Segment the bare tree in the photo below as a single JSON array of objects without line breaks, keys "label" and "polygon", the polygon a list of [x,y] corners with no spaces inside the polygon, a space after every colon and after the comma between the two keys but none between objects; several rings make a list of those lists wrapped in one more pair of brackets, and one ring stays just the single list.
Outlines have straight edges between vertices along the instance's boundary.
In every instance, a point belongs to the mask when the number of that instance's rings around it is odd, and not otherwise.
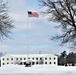
[{"label": "bare tree", "polygon": [[11,34],[11,29],[14,27],[12,23],[14,22],[10,19],[10,18],[8,14],[8,7],[7,6],[8,2],[3,2],[3,0],[0,0],[0,40],[5,38],[6,37],[10,36],[9,35],[10,32]]},{"label": "bare tree", "polygon": [[70,43],[73,48],[75,48],[76,46],[76,0],[39,0],[41,6],[46,8],[45,12],[44,10],[43,13],[44,14],[49,15],[48,20],[51,21],[59,23],[57,27],[61,29],[62,33],[57,35],[58,36],[54,36],[51,38],[55,39],[59,39],[60,40],[62,45],[67,44],[65,43]]}]

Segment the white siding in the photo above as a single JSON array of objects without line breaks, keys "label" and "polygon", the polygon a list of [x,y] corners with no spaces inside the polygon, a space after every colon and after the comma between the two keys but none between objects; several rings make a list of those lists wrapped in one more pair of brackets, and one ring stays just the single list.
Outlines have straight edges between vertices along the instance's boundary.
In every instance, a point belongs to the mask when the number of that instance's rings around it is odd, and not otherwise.
[{"label": "white siding", "polygon": [[[1,64],[2,66],[4,62],[4,65],[10,64],[14,63],[13,64],[15,63],[15,58],[11,56],[8,55],[4,55],[6,56],[1,57]],[[14,58],[13,59],[13,60],[10,59]],[[4,60],[3,61],[3,59],[4,59]]]},{"label": "white siding", "polygon": [[[50,64],[50,65],[57,65],[58,63],[57,62],[59,61],[57,60],[57,56],[53,55],[53,54],[29,54],[29,56],[27,57],[27,55],[11,55],[11,54],[10,55],[4,55],[3,57],[1,57],[1,67],[4,64],[4,65],[7,65],[7,64],[20,64],[20,62],[25,62],[25,61],[28,61],[28,60],[31,61],[31,66],[34,61],[34,65],[37,65],[40,64],[41,61],[43,61],[43,64],[49,65]],[[39,60],[42,59],[42,60]],[[12,60],[12,59],[14,59]],[[29,58],[29,59],[28,58]],[[3,60],[4,59],[4,60]],[[24,60],[25,59],[25,60]],[[23,63],[22,64],[23,64]]]}]

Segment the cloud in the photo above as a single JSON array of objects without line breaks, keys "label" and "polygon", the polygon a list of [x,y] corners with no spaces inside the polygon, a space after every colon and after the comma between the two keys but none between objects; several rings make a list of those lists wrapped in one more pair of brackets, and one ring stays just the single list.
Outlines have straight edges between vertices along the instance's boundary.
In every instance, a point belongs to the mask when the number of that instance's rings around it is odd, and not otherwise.
[{"label": "cloud", "polygon": [[29,49],[29,53],[39,53],[40,50],[43,53],[51,53],[55,54],[57,53],[61,53],[61,51],[66,50],[68,49],[66,47],[62,47],[58,46],[59,42],[57,44],[54,40],[54,42],[49,40],[51,38],[49,37],[59,32],[59,30],[54,29],[54,26],[57,24],[52,22],[47,21],[46,17],[40,15],[40,12],[39,15],[41,17],[37,18],[31,17],[33,18],[26,17],[28,16],[27,11],[27,9],[33,11],[39,12],[38,5],[37,6],[38,1],[36,0],[9,0],[10,10],[9,14],[14,21],[14,25],[15,27],[12,32],[14,33],[12,35],[11,33],[11,38],[13,39],[8,39],[3,41],[3,42],[0,43],[0,46],[1,52],[14,53],[27,53],[27,24],[28,26],[28,39]]},{"label": "cloud", "polygon": [[1,45],[0,46],[0,52],[6,53],[4,52],[9,52],[10,49],[11,51],[11,46],[7,45],[3,45],[5,44]]}]

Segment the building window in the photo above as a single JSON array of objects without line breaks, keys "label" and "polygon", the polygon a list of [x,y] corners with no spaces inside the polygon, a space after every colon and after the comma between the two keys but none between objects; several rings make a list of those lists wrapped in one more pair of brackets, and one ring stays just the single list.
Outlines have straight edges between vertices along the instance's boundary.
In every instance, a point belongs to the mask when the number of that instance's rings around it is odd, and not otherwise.
[{"label": "building window", "polygon": [[38,62],[35,63],[38,64]]},{"label": "building window", "polygon": [[51,62],[48,63],[51,64]]},{"label": "building window", "polygon": [[47,62],[44,63],[47,64]]},{"label": "building window", "polygon": [[3,59],[4,61],[4,58]]},{"label": "building window", "polygon": [[8,61],[7,64],[9,64]]},{"label": "building window", "polygon": [[35,59],[38,60],[38,58]]},{"label": "building window", "polygon": [[23,59],[26,60],[26,58]]},{"label": "building window", "polygon": [[36,64],[34,63],[36,62],[32,62],[32,65]]},{"label": "building window", "polygon": [[35,59],[33,58],[32,58],[33,60]]},{"label": "building window", "polygon": [[30,59],[29,57],[28,59]]},{"label": "building window", "polygon": [[3,64],[4,66],[4,63]]},{"label": "building window", "polygon": [[9,60],[9,58],[6,59]]},{"label": "building window", "polygon": [[22,65],[22,62],[19,64]]},{"label": "building window", "polygon": [[13,58],[10,59],[13,60]]},{"label": "building window", "polygon": [[49,59],[51,60],[51,56]]},{"label": "building window", "polygon": [[39,59],[42,60],[42,58]]},{"label": "building window", "polygon": [[53,63],[56,64],[56,62]]},{"label": "building window", "polygon": [[54,56],[54,61],[56,59]]},{"label": "building window", "polygon": [[22,60],[22,58],[19,59]]},{"label": "building window", "polygon": [[47,58],[44,59],[47,60]]},{"label": "building window", "polygon": [[15,59],[18,60],[18,58]]}]

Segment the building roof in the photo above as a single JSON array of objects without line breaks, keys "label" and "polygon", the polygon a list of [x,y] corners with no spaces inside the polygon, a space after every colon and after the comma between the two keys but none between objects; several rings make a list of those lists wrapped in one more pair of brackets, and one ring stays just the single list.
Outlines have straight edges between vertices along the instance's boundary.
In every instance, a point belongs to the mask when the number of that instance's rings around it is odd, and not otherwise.
[{"label": "building roof", "polygon": [[11,55],[10,53],[11,56],[16,57],[28,57],[26,56],[31,57],[38,57],[49,56],[49,55],[54,56],[54,54],[17,54]]},{"label": "building roof", "polygon": [[53,56],[57,56],[53,54],[7,54],[3,56],[9,55],[7,56],[18,57],[40,57],[51,56],[49,55]]}]

